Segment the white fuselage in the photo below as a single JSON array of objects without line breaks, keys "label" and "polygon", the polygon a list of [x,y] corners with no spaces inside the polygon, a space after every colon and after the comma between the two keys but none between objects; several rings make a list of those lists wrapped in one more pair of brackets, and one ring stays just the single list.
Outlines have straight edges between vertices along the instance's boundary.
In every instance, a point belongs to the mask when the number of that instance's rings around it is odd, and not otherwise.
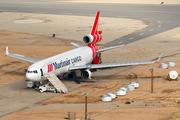
[{"label": "white fuselage", "polygon": [[89,47],[81,47],[63,53],[40,61],[33,64],[29,67],[26,73],[26,78],[29,80],[36,82],[42,81],[47,79],[44,75],[50,72],[52,72],[56,75],[58,75],[70,72],[69,69],[70,66],[80,66],[85,65],[91,63],[93,59],[92,54],[92,49]]}]

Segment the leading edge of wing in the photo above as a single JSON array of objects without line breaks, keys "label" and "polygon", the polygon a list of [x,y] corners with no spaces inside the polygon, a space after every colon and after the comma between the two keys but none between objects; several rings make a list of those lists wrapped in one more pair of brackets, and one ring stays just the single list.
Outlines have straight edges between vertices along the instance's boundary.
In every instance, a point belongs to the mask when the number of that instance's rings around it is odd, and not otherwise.
[{"label": "leading edge of wing", "polygon": [[119,63],[114,63],[100,64],[85,65],[83,66],[73,66],[69,68],[69,70],[73,70],[86,69],[97,69],[104,68],[119,67],[124,66],[137,65],[146,64],[155,63],[159,61],[162,55],[162,53],[159,58],[157,59],[159,60],[151,61],[147,61],[137,62],[133,62]]},{"label": "leading edge of wing", "polygon": [[8,48],[7,46],[6,49],[6,56],[12,57],[15,58],[29,62],[34,63],[40,61],[35,59],[25,57],[24,55],[12,54],[9,53]]}]

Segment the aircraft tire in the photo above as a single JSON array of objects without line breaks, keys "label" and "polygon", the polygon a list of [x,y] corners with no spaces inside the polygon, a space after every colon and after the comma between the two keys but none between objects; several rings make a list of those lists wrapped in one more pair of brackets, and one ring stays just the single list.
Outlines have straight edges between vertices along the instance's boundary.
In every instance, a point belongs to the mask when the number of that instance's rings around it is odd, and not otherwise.
[{"label": "aircraft tire", "polygon": [[39,89],[40,92],[43,93],[42,89]]}]

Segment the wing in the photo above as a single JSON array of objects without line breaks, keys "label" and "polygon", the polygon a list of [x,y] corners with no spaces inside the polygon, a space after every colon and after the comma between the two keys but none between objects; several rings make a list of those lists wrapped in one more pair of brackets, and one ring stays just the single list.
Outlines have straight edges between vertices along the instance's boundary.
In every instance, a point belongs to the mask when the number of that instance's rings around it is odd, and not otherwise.
[{"label": "wing", "polygon": [[33,63],[40,61],[39,60],[28,58],[23,55],[14,54],[10,54],[8,50],[8,47],[6,47],[6,56],[8,56],[22,60],[27,61]]},{"label": "wing", "polygon": [[119,63],[115,63],[101,64],[94,64],[90,65],[78,66],[73,66],[69,68],[69,70],[73,70],[86,69],[95,69],[106,68],[119,67],[124,66],[137,65],[146,64],[155,63],[159,61],[162,55],[163,54],[161,54],[158,59],[159,60],[151,61],[147,61],[137,62],[133,62]]}]

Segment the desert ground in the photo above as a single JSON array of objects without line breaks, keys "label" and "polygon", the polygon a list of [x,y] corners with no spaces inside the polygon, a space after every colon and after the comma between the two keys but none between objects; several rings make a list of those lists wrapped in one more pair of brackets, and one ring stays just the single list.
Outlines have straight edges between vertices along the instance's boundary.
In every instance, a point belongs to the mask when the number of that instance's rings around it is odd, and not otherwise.
[{"label": "desert ground", "polygon": [[[17,111],[5,115],[0,118],[2,120],[15,120],[24,119],[28,120],[33,119],[42,120],[46,120],[50,119],[55,120],[62,120],[67,119],[68,112],[76,112],[76,116],[77,120],[83,120],[84,116],[84,97],[82,97],[82,93],[89,92],[88,101],[88,115],[91,120],[117,120],[121,119],[125,120],[129,120],[133,119],[138,120],[178,120],[180,115],[179,102],[180,104],[180,86],[179,81],[170,81],[166,79],[169,71],[174,70],[180,73],[179,49],[180,41],[179,43],[180,34],[179,36],[180,27],[161,33],[127,45],[122,47],[118,48],[102,53],[102,59],[103,63],[125,62],[138,61],[148,61],[157,59],[162,52],[163,54],[160,63],[175,62],[177,67],[170,67],[167,69],[158,68],[160,64],[157,63],[145,65],[133,66],[99,70],[93,74],[93,80],[80,80],[81,87],[75,89],[71,89],[67,94],[58,94],[53,97],[34,104]],[[24,55],[39,60],[76,48],[69,43],[74,42],[83,46],[82,37],[87,34],[88,34],[94,17],[89,16],[90,19],[86,20],[85,17],[66,15],[59,17],[55,15],[46,15],[46,17],[41,14],[9,13],[0,13],[0,16],[8,16],[0,20],[3,24],[0,31],[0,81],[0,87],[6,86],[18,81],[25,80],[25,70],[23,70],[32,64],[30,63],[5,56],[5,47],[9,46],[9,52]],[[125,35],[141,30],[149,25],[151,25],[142,21],[118,18],[117,19],[102,18],[105,22],[98,27],[103,29],[101,30],[106,33],[104,37],[109,37],[113,34],[114,39],[119,38]],[[139,82],[140,87],[134,91],[128,91],[125,96],[119,96],[111,102],[102,102],[100,97],[108,92],[115,92],[120,87],[124,87],[132,81],[136,81]],[[149,68],[155,68],[154,75],[154,93],[150,93],[151,87],[151,76]],[[120,22],[125,21],[123,25],[113,26],[109,28],[110,25],[108,21]],[[109,42],[107,38],[103,38],[102,42],[98,44],[99,49],[102,44]],[[42,95],[55,94],[50,92],[40,94]],[[120,34],[112,32],[114,31],[118,31],[124,31]],[[58,20],[62,20],[62,24],[57,25]],[[57,37],[51,37],[53,33],[57,33]],[[40,28],[44,25],[43,32]],[[72,36],[67,35],[69,31]],[[7,99],[1,96],[0,99]],[[58,29],[58,25],[62,26]],[[70,18],[71,21],[66,21]],[[37,25],[40,27],[36,29]],[[78,24],[79,20],[81,24]]]}]

